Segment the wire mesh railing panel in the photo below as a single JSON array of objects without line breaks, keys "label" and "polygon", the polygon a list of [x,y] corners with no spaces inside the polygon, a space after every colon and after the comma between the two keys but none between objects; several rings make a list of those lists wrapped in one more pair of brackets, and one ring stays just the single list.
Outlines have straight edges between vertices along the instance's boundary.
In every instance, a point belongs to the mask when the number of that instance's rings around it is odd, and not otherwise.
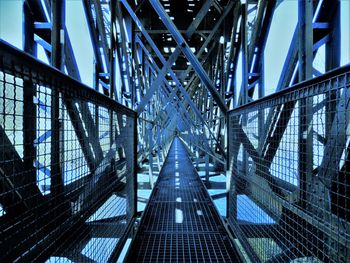
[{"label": "wire mesh railing panel", "polygon": [[348,66],[326,74],[320,77],[297,85],[283,91],[233,110],[228,113],[229,168],[232,173],[228,207],[230,225],[236,235],[241,246],[254,262],[350,262],[350,256],[350,178],[350,67]]},{"label": "wire mesh railing panel", "polygon": [[51,262],[67,259],[77,263],[87,261],[104,262],[117,257],[133,223],[136,205],[135,169],[136,157],[136,113],[27,55],[0,41],[0,203],[1,207],[0,220],[0,236],[1,262],[24,261],[43,261],[47,259]]}]

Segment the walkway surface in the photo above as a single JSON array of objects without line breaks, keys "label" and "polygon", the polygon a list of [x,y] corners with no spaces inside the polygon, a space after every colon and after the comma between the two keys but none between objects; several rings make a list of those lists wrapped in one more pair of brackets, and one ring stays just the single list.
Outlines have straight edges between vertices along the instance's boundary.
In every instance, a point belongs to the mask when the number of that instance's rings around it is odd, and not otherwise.
[{"label": "walkway surface", "polygon": [[127,258],[127,262],[240,262],[236,251],[223,225],[219,215],[206,189],[187,154],[185,147],[179,139],[175,138],[163,167],[160,175],[147,207],[141,220],[140,229],[137,234]]}]

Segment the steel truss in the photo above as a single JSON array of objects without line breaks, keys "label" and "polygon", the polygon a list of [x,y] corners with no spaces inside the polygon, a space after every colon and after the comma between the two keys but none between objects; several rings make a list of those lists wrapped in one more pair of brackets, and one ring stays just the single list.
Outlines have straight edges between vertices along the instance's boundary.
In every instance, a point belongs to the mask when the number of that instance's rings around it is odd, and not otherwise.
[{"label": "steel truss", "polygon": [[[40,245],[41,250],[47,243],[54,242],[37,257],[42,260],[52,254],[78,261],[89,260],[79,252],[97,232],[97,228],[111,229],[125,240],[136,216],[136,182],[116,180],[112,187],[117,197],[125,197],[130,212],[114,219],[120,224],[128,215],[128,227],[113,226],[104,220],[85,222],[94,209],[106,201],[107,194],[101,185],[94,186],[93,182],[107,180],[106,175],[126,168],[130,176],[146,162],[149,170],[149,188],[153,187],[154,162],[161,169],[174,134],[178,134],[197,162],[213,163],[217,172],[227,172],[230,184],[228,203],[228,222],[246,255],[254,262],[278,262],[307,257],[326,262],[349,262],[348,217],[349,210],[348,181],[349,172],[348,95],[349,84],[348,68],[323,75],[312,65],[319,48],[325,47],[325,73],[340,66],[340,0],[298,0],[298,22],[274,95],[265,98],[264,52],[275,10],[282,1],[276,0],[247,1],[227,0],[203,0],[195,3],[179,0],[177,4],[156,0],[142,1],[120,0],[81,0],[94,54],[94,84],[90,89],[81,84],[81,79],[72,44],[65,24],[66,0],[25,0],[23,4],[23,50],[36,58],[38,45],[42,46],[52,67],[59,71],[54,71],[1,43],[0,67],[3,104],[14,100],[12,115],[16,115],[16,90],[11,100],[5,93],[8,85],[18,87],[7,78],[21,79],[23,88],[21,126],[13,117],[12,138],[4,120],[0,125],[1,157],[0,161],[1,191],[0,203],[7,219],[11,216],[20,223],[17,230],[5,230],[11,223],[3,224],[1,235],[10,234],[6,249],[14,245],[20,235],[34,235],[34,230],[18,230],[29,221],[37,222],[41,238],[54,230],[60,238],[51,238]],[[67,185],[64,180],[67,144],[67,129],[78,143],[73,147],[84,164],[83,176]],[[79,239],[67,234],[71,229],[68,223],[60,231],[58,226],[63,219],[52,220],[60,205],[64,206],[64,220],[81,214],[83,219],[75,221],[73,226],[78,226],[88,234],[75,247],[54,249],[55,245],[64,238],[73,242]],[[239,198],[246,196],[276,223],[254,224],[240,221],[238,217]],[[24,259],[32,259],[37,250],[32,250],[36,237],[28,240],[4,256],[5,261],[20,258],[29,250]],[[66,73],[76,81],[73,86],[79,91],[69,91],[36,72],[42,68],[52,74],[55,81]],[[41,218],[53,221],[48,227],[32,219],[53,204],[54,210]],[[293,182],[281,160],[297,162],[296,177]],[[237,87],[237,66],[240,54],[242,58],[242,85]],[[112,252],[108,260],[116,260],[122,247],[122,239]],[[27,72],[18,69],[29,62],[35,63],[35,70]],[[186,17],[180,18],[182,5],[187,7]],[[292,150],[285,148],[290,135]],[[39,182],[39,173],[46,179],[44,185]],[[290,151],[294,157],[282,156],[284,151]],[[3,109],[0,120],[10,113]],[[43,160],[41,150],[51,157]],[[297,233],[303,227],[310,231]],[[23,57],[26,63],[16,63]],[[121,78],[121,84],[117,86],[117,78]],[[209,182],[208,168],[205,178]]]}]

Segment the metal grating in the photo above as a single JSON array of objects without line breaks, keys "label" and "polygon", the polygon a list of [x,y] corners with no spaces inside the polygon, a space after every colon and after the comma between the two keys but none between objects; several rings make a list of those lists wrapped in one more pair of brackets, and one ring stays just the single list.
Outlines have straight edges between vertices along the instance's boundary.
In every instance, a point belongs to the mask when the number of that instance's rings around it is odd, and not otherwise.
[{"label": "metal grating", "polygon": [[[143,221],[143,226],[147,231],[184,232],[217,232],[224,229],[223,228],[218,218],[214,216],[216,212],[212,203],[208,200],[205,202],[191,202],[183,203],[181,199],[181,202],[154,202],[150,203],[147,211],[147,215]],[[178,219],[182,223],[174,223],[174,218],[176,222],[177,217],[182,217]]]},{"label": "metal grating", "polygon": [[188,187],[185,189],[178,189],[168,192],[170,191],[166,188],[162,188],[158,186],[153,189],[154,193],[153,197],[155,201],[160,202],[175,202],[178,197],[181,196],[182,203],[183,202],[191,202],[195,201],[200,202],[208,202],[209,198],[207,197],[206,190],[201,187]]},{"label": "metal grating", "polygon": [[146,233],[142,235],[135,241],[135,245],[138,249],[137,262],[240,262],[234,255],[232,251],[231,243],[228,236],[222,233],[218,234],[202,233],[189,233],[179,234],[168,232],[163,233]]},{"label": "metal grating", "polygon": [[243,248],[254,262],[350,262],[350,183],[349,179],[350,155],[350,67],[347,66],[310,81],[302,83],[278,93],[229,112],[229,167],[232,173],[229,207],[229,221]]},{"label": "metal grating", "polygon": [[176,136],[171,147],[155,188],[147,207],[142,217],[138,232],[128,253],[127,262],[240,262],[236,251],[205,188],[194,168],[187,154],[184,146]]},{"label": "metal grating", "polygon": [[0,41],[0,206],[0,238],[1,262],[25,261],[30,262],[64,258],[76,262],[90,261],[105,262],[110,258],[114,258],[120,249],[133,222],[136,201],[134,179],[136,131],[136,114],[132,111],[29,56]]}]

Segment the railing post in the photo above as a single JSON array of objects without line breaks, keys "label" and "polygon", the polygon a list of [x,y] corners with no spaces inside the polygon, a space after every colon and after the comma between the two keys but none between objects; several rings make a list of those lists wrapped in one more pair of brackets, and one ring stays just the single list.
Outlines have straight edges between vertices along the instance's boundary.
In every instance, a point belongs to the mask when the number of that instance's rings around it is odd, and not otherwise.
[{"label": "railing post", "polygon": [[[299,143],[299,173],[301,185],[301,200],[307,205],[308,195],[312,182],[313,158],[313,141],[312,118],[313,97],[309,98],[306,98],[299,100]],[[299,0],[298,13],[299,18],[298,22],[299,32],[299,82],[312,78],[313,60],[313,30],[312,26],[313,10],[313,5],[311,0]]]},{"label": "railing post", "polygon": [[[34,142],[36,138],[37,124],[37,109],[34,103],[34,97],[36,94],[36,88],[31,79],[23,81],[23,144],[24,146],[23,159],[25,170],[28,174],[24,177],[27,179],[28,184],[36,184],[36,170],[33,164],[36,158],[36,149],[34,145]],[[24,43],[23,48],[25,52],[35,57],[37,53],[37,46],[34,40],[34,22],[30,12],[29,8],[25,2],[23,5],[23,29]]]},{"label": "railing post", "polygon": [[152,153],[153,145],[153,136],[152,131],[153,125],[149,123],[147,125],[147,135],[148,139],[149,153],[148,157],[149,161],[149,180],[151,188],[152,190],[154,186],[153,177],[153,157]]},{"label": "railing post", "polygon": [[[62,198],[63,200],[63,178],[61,168],[61,163],[60,159],[61,155],[60,142],[60,93],[53,87],[51,97],[51,129],[52,133],[51,138],[51,191],[54,198],[58,198],[57,203]],[[52,17],[51,46],[52,44],[51,65],[64,72],[64,57],[65,13],[65,0],[51,0],[51,15]]]},{"label": "railing post", "polygon": [[134,140],[133,143],[133,176],[134,204],[133,203],[134,207],[133,216],[136,217],[137,211],[137,202],[138,197],[137,193],[138,187],[138,144],[138,133],[137,128],[138,116],[135,112],[133,119],[134,117],[134,121],[133,126],[134,124],[133,131]]}]

